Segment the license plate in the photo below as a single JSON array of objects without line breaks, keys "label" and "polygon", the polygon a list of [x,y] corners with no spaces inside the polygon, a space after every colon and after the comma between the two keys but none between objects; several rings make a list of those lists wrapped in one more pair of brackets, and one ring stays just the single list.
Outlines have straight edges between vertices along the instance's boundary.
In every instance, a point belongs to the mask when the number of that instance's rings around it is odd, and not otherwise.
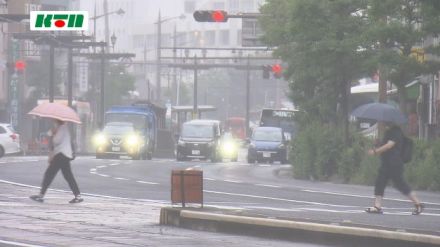
[{"label": "license plate", "polygon": [[119,151],[122,149],[119,147],[112,147],[112,151]]},{"label": "license plate", "polygon": [[271,153],[269,152],[263,152],[263,157],[266,158],[270,158],[271,157]]},{"label": "license plate", "polygon": [[200,150],[192,150],[192,155],[200,155]]}]

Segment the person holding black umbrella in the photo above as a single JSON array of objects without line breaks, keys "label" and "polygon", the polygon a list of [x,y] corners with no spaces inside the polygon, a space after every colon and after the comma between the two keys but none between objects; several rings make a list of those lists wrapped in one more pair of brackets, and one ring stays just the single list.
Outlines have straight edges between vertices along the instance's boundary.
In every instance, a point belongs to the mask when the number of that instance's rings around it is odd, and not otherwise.
[{"label": "person holding black umbrella", "polygon": [[424,204],[422,204],[410,187],[404,179],[404,162],[402,159],[402,154],[404,138],[404,133],[398,125],[391,122],[385,122],[386,132],[385,130],[383,141],[380,147],[368,150],[368,155],[380,155],[381,161],[381,165],[378,171],[378,175],[376,179],[374,193],[375,197],[374,206],[366,209],[366,213],[383,213],[382,206],[382,201],[387,184],[389,180],[392,180],[395,186],[399,191],[410,199],[414,203],[415,207],[412,213],[414,215],[420,215],[424,209]]},{"label": "person holding black umbrella", "polygon": [[375,197],[374,206],[366,209],[366,213],[383,213],[382,206],[382,201],[385,189],[389,180],[392,180],[396,188],[413,202],[415,206],[415,208],[412,213],[414,215],[418,215],[422,213],[424,209],[424,205],[420,201],[404,179],[404,161],[402,157],[403,149],[403,145],[405,137],[403,132],[398,124],[406,123],[406,118],[402,112],[395,107],[388,104],[380,103],[370,103],[361,106],[354,110],[351,115],[356,117],[376,120],[385,123],[385,127],[386,129],[382,143],[380,147],[368,150],[368,155],[380,155],[381,163],[376,180],[374,192]]}]

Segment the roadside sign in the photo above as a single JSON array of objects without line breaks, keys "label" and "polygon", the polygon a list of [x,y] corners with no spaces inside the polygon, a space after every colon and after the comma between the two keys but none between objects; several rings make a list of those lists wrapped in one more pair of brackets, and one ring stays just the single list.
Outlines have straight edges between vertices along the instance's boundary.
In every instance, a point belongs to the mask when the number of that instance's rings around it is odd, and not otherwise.
[{"label": "roadside sign", "polygon": [[88,23],[89,17],[87,11],[30,11],[30,30],[35,31],[84,31],[88,29]]}]

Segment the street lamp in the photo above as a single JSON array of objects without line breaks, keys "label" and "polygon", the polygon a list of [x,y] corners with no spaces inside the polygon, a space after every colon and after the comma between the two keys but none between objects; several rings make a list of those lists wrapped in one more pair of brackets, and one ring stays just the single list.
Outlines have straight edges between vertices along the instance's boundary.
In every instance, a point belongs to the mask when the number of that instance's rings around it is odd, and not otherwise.
[{"label": "street lamp", "polygon": [[113,51],[114,53],[114,49],[117,38],[115,35],[114,31],[111,37],[111,42]]},{"label": "street lamp", "polygon": [[157,99],[160,103],[161,97],[161,69],[161,24],[168,21],[175,19],[179,19],[182,20],[186,18],[185,14],[179,15],[179,16],[164,18],[166,19],[161,19],[161,14],[159,10],[158,21],[153,24],[157,24],[158,25],[157,30],[157,53],[156,51],[157,57],[157,61],[156,66],[157,64],[156,71],[156,91]]},{"label": "street lamp", "polygon": [[95,8],[95,16],[89,18],[89,19],[94,21],[94,26],[93,33],[94,31],[93,38],[94,36],[94,41],[96,41],[96,20],[103,17],[113,14],[116,14],[121,16],[125,14],[125,11],[121,8],[117,10],[105,13],[100,15],[96,15],[96,5]]}]

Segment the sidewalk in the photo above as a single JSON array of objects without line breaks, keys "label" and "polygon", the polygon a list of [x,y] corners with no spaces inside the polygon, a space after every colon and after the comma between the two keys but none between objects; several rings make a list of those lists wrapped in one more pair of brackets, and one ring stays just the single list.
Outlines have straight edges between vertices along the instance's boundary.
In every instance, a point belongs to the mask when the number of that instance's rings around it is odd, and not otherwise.
[{"label": "sidewalk", "polygon": [[[216,208],[190,209],[174,208],[155,202],[83,195],[85,202],[78,204],[67,203],[72,197],[71,193],[49,190],[44,203],[33,202],[28,196],[37,193],[39,189],[4,183],[0,183],[0,247],[19,246],[37,247],[44,246],[177,246],[247,246],[241,244],[247,240],[254,246],[282,246],[270,244],[278,239],[317,243],[325,245],[341,246],[370,246],[374,243],[378,246],[440,246],[440,236],[391,231],[384,229],[372,229],[353,226],[330,225],[323,223],[303,222],[290,219],[285,220],[259,216],[245,215],[229,210]],[[252,239],[235,235],[238,234],[262,237],[269,237],[269,239]],[[233,235],[220,235],[200,231],[223,232],[230,233]],[[332,240],[339,240],[335,244]],[[182,228],[168,227],[175,226]],[[181,228],[194,229],[187,230]]]},{"label": "sidewalk", "polygon": [[[146,246],[147,240],[151,242],[154,235],[161,234],[162,229],[157,225],[160,206],[148,202],[132,201],[125,202],[120,199],[102,198],[85,196],[85,201],[80,204],[69,204],[68,202],[73,196],[69,193],[49,191],[44,203],[35,202],[29,199],[29,195],[36,194],[39,189],[35,189],[0,183],[0,240],[17,242],[42,246]],[[3,243],[0,242],[0,246],[8,246]]]}]

